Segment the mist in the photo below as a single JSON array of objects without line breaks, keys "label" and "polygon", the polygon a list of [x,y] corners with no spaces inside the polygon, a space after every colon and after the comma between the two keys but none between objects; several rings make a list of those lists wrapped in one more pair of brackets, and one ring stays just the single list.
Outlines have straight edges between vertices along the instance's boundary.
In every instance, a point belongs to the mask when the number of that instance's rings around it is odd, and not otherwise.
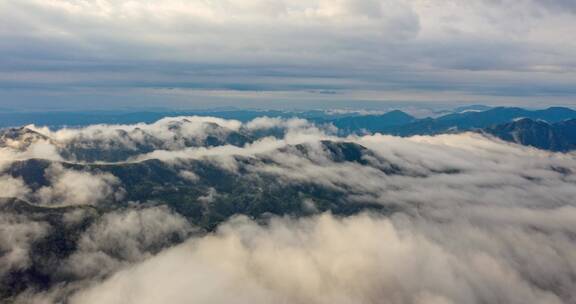
[{"label": "mist", "polygon": [[[29,127],[43,137],[27,146],[4,146],[0,151],[4,155],[0,185],[3,195],[28,201],[32,205],[62,212],[57,219],[9,211],[1,217],[3,247],[0,274],[30,267],[38,254],[33,245],[56,229],[77,229],[76,246],[58,262],[58,276],[68,279],[42,290],[28,289],[13,297],[15,303],[191,303],[412,303],[416,304],[463,303],[576,303],[576,241],[576,173],[575,154],[548,152],[505,142],[479,133],[467,133],[403,138],[378,134],[363,136],[337,136],[334,127],[315,125],[304,120],[262,118],[246,123],[207,118],[181,117],[146,125],[101,125],[56,131],[38,127]],[[270,182],[277,189],[299,189],[297,213],[241,212],[207,227],[162,200],[129,201],[131,185],[122,168],[147,164],[173,170],[162,174],[195,189],[195,198],[186,203],[207,213],[232,195],[218,178],[205,185],[207,165],[242,182],[255,194]],[[18,166],[34,160],[49,162],[41,168],[45,185],[39,186],[16,174]],[[107,158],[111,151],[133,151],[114,161],[83,158],[79,147],[95,147]],[[142,151],[138,138],[154,139],[153,151]],[[330,199],[308,194],[309,188],[329,194]],[[331,203],[349,206],[348,213],[329,207]],[[223,140],[206,143],[205,138],[216,135]],[[35,152],[40,142],[49,154]],[[241,135],[246,141],[230,143]]]}]

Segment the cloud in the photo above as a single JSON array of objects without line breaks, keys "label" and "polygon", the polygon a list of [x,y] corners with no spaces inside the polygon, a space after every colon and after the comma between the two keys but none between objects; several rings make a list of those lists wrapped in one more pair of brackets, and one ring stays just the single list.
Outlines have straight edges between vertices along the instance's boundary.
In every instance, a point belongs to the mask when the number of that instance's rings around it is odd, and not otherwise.
[{"label": "cloud", "polygon": [[13,197],[22,197],[29,193],[30,190],[23,181],[22,179],[10,177],[11,176],[0,176],[0,196],[8,198]]},{"label": "cloud", "polygon": [[0,170],[4,169],[11,163],[15,161],[38,158],[39,159],[46,159],[58,161],[63,159],[60,155],[56,146],[52,143],[48,141],[44,140],[39,140],[33,142],[22,150],[16,149],[9,146],[0,145]]},{"label": "cloud", "polygon": [[[170,117],[161,119],[151,124],[115,125],[94,125],[82,128],[65,128],[53,131],[45,127],[28,126],[28,128],[49,137],[56,142],[73,150],[85,151],[96,150],[122,149],[130,151],[139,151],[149,149],[165,149],[169,150],[180,149],[187,146],[202,146],[208,137],[224,138],[231,133],[238,131],[241,125],[240,121],[222,119],[214,117],[189,116],[191,117]],[[71,154],[72,159],[83,156]]]},{"label": "cloud", "polygon": [[[238,218],[223,226],[214,235],[194,240],[167,251],[129,270],[122,271],[103,283],[74,295],[71,303],[154,303],[167,301],[173,303],[205,302],[216,303],[265,303],[276,302],[299,303],[483,303],[487,302],[526,303],[564,303],[559,296],[540,287],[537,283],[557,284],[556,288],[570,288],[572,268],[561,268],[562,263],[570,263],[570,251],[576,246],[568,239],[559,239],[551,243],[546,241],[535,244],[528,241],[541,241],[546,235],[513,228],[500,235],[488,232],[485,227],[464,226],[453,227],[439,223],[429,223],[422,219],[411,222],[404,219],[387,219],[362,215],[344,219],[324,215],[316,218],[301,220],[277,219],[264,228],[244,218]],[[539,272],[541,278],[531,278],[523,272],[539,269],[538,263],[554,267],[556,272]],[[423,228],[441,230],[436,239],[427,236]],[[560,248],[566,256],[557,256],[552,252]],[[527,258],[526,263],[519,263],[522,258]],[[524,256],[515,258],[514,253]]]},{"label": "cloud", "polygon": [[[286,143],[296,143],[308,140],[316,140],[319,136],[336,133],[336,128],[330,125],[318,126],[304,119],[293,118],[289,119],[266,117],[257,118],[244,124],[239,121],[211,117],[189,116],[187,117],[168,117],[149,124],[142,123],[129,125],[93,125],[81,128],[64,128],[56,130],[32,125],[27,126],[19,132],[24,133],[28,131],[35,132],[46,138],[33,140],[25,146],[15,148],[7,143],[0,148],[0,155],[4,156],[3,165],[7,166],[11,162],[36,158],[84,164],[93,162],[112,163],[136,160],[178,158],[181,154],[189,157],[193,154],[199,155],[245,153],[241,151],[255,151],[266,148],[269,144],[278,147]],[[16,142],[24,142],[21,135]]]},{"label": "cloud", "polygon": [[15,216],[11,214],[0,214],[0,276],[4,277],[9,271],[24,269],[30,265],[30,248],[33,242],[40,239],[48,234],[50,227],[47,223],[30,220],[23,216]]},{"label": "cloud", "polygon": [[[216,104],[279,107],[334,107],[335,102],[349,106],[368,101],[457,103],[481,100],[488,103],[573,104],[576,58],[570,29],[574,27],[574,5],[568,0],[477,1],[373,0],[302,1],[262,0],[212,2],[171,0],[152,3],[148,1],[102,1],[25,0],[0,2],[0,18],[3,22],[0,49],[3,59],[0,77],[3,96],[30,105],[44,105],[48,102],[64,108],[74,106],[73,99],[83,106],[141,106],[212,107]],[[327,96],[318,93],[326,90],[338,93]]]},{"label": "cloud", "polygon": [[[0,218],[0,235],[2,255],[0,255],[1,285],[5,288],[9,287],[11,281],[18,280],[18,276],[26,277],[27,281],[24,285],[24,291],[17,286],[18,292],[3,290],[1,294],[4,299],[6,294],[15,296],[11,300],[17,303],[58,303],[65,300],[72,292],[89,286],[117,271],[127,268],[133,264],[151,257],[156,253],[175,243],[179,243],[197,231],[186,219],[162,206],[133,206],[129,209],[119,209],[108,212],[100,217],[94,218],[95,214],[87,209],[71,209],[63,215],[63,222],[50,227],[47,223],[31,220],[32,214],[3,214]],[[75,243],[73,251],[68,254],[59,252],[47,261],[41,261],[54,252],[39,252],[37,247],[32,251],[34,245],[45,237],[53,237],[53,233],[67,233]],[[54,285],[51,289],[36,289],[31,285],[36,279],[33,268],[31,275],[27,268],[40,266],[46,268],[51,274],[43,278],[45,284]],[[62,227],[63,224],[71,227]],[[54,283],[55,277],[58,283]]]},{"label": "cloud", "polygon": [[174,303],[201,302],[224,303],[231,301],[245,303],[293,302],[298,303],[483,303],[504,302],[570,303],[576,296],[571,288],[576,270],[573,238],[576,207],[572,199],[576,193],[576,163],[573,155],[551,153],[506,143],[476,134],[463,134],[404,138],[379,135],[345,138],[368,148],[372,152],[362,155],[366,164],[351,162],[335,162],[332,149],[317,142],[326,135],[301,142],[306,149],[262,149],[246,155],[267,161],[252,163],[251,171],[275,175],[286,183],[314,183],[341,190],[346,200],[377,202],[386,206],[398,206],[400,211],[389,217],[363,215],[342,219],[327,215],[301,220],[275,219],[263,227],[242,217],[220,227],[217,233],[190,241],[116,275],[94,288],[81,291],[73,297],[73,302],[84,303],[133,301],[139,303],[169,301]]},{"label": "cloud", "polygon": [[306,120],[297,118],[289,119],[288,120],[275,117],[258,117],[247,123],[245,127],[249,130],[256,130],[278,128],[288,128],[292,129],[305,128],[316,127]]},{"label": "cloud", "polygon": [[78,249],[64,262],[61,271],[78,277],[91,279],[109,274],[116,270],[147,258],[156,252],[170,245],[176,240],[186,238],[193,230],[192,226],[181,216],[172,212],[164,207],[152,207],[143,209],[127,210],[109,213],[90,226],[81,236],[78,242]]},{"label": "cloud", "polygon": [[[15,161],[38,158],[56,161],[64,161],[80,163],[99,161],[104,162],[124,161],[136,155],[157,150],[180,150],[187,147],[198,147],[228,144],[241,145],[252,139],[241,133],[242,122],[234,120],[228,120],[212,117],[189,116],[191,117],[172,117],[164,118],[150,124],[141,123],[130,125],[93,125],[82,128],[63,128],[56,130],[30,125],[17,129],[5,129],[5,133],[13,132],[15,139],[9,138],[0,142],[0,170]],[[317,128],[307,122],[308,128]]]},{"label": "cloud", "polygon": [[[92,163],[50,166],[45,175],[51,184],[48,201],[70,204],[89,203],[103,214],[80,232],[74,252],[61,261],[60,274],[78,279],[39,293],[30,290],[20,294],[18,301],[31,302],[42,297],[51,302],[69,300],[73,303],[182,303],[199,302],[222,303],[405,303],[424,304],[447,303],[568,303],[575,302],[574,280],[576,273],[576,202],[576,159],[574,153],[552,153],[501,141],[481,134],[469,133],[404,138],[382,135],[336,137],[326,130],[305,121],[262,118],[245,124],[229,121],[216,122],[208,129],[248,133],[282,129],[281,135],[258,138],[243,145],[182,146],[140,154],[129,160],[131,164],[152,159],[165,163],[194,187],[203,182],[205,172],[187,164],[207,162],[221,166],[235,180],[245,182],[250,190],[259,191],[255,180],[282,189],[297,189],[305,216],[276,217],[263,213],[252,219],[239,215],[226,220],[213,231],[201,234],[181,215],[172,210],[161,201],[133,203],[123,202],[117,210],[98,209],[100,201],[112,201],[123,180],[109,173],[80,171],[67,166],[88,166]],[[322,205],[304,195],[311,184],[316,191],[335,192],[334,200],[352,207],[367,204],[382,206],[386,212],[368,211],[346,216],[320,212]],[[59,134],[36,128],[52,138],[54,144],[82,137],[86,144],[117,137],[119,126],[96,126],[85,129],[66,130]],[[31,223],[16,218],[4,221],[31,227],[6,230],[22,232],[13,248],[20,248],[7,265],[26,265],[30,243],[46,233]],[[151,125],[137,125],[152,134],[167,134],[155,137],[170,142],[175,122],[198,126],[190,135],[204,137],[205,128],[193,118],[178,118]],[[207,183],[199,196],[185,203],[211,205],[224,196],[237,194]],[[80,225],[85,214],[74,210],[63,216],[63,225]],[[22,180],[4,176],[0,181],[6,189],[23,189]],[[123,131],[132,132],[137,126],[122,126]],[[123,160],[109,165],[125,165]]]},{"label": "cloud", "polygon": [[54,164],[47,169],[45,174],[51,185],[42,187],[35,192],[34,194],[41,204],[56,206],[79,205],[94,205],[106,200],[117,201],[121,199],[124,194],[123,190],[118,187],[119,181],[116,177],[108,173],[100,173],[94,174],[86,172],[68,169],[58,164]]}]

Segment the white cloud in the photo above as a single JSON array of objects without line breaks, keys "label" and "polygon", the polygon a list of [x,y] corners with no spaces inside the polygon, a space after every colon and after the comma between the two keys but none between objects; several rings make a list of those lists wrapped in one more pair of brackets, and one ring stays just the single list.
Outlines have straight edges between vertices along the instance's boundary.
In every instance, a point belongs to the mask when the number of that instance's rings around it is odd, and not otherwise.
[{"label": "white cloud", "polygon": [[167,117],[150,124],[141,123],[130,125],[93,125],[82,128],[65,128],[53,131],[46,127],[27,126],[28,128],[45,135],[62,145],[70,144],[75,148],[95,148],[102,149],[125,148],[131,150],[135,150],[144,145],[151,145],[158,149],[178,149],[186,146],[188,141],[194,142],[200,146],[208,135],[222,137],[240,129],[241,122],[234,120],[227,120],[215,117],[191,116],[189,117]]},{"label": "white cloud", "polygon": [[48,141],[44,140],[39,140],[31,144],[22,151],[17,150],[10,147],[0,147],[0,171],[6,167],[11,163],[15,161],[37,158],[40,159],[46,159],[53,160],[57,161],[62,159],[58,152],[57,147],[52,143]]},{"label": "white cloud", "polygon": [[33,242],[43,237],[48,233],[50,228],[47,223],[30,220],[23,216],[15,216],[11,214],[0,214],[0,275],[4,277],[9,271],[18,270],[22,270],[28,267],[30,263],[30,247]]},{"label": "white cloud", "polygon": [[8,176],[0,176],[0,197],[5,197],[9,198],[14,197],[22,197],[29,193],[30,191],[23,181],[23,180],[19,178],[15,178]]},{"label": "white cloud", "polygon": [[[239,217],[222,224],[216,232],[194,237],[168,250],[170,237],[186,238],[193,229],[184,218],[162,207],[140,209],[138,205],[128,204],[127,209],[106,214],[81,235],[78,248],[61,270],[81,278],[82,282],[63,287],[56,286],[47,293],[65,297],[73,291],[72,303],[188,303],[192,302],[229,303],[387,303],[391,304],[480,303],[573,303],[576,297],[573,287],[576,270],[576,201],[576,155],[572,153],[552,153],[508,143],[473,133],[403,138],[382,135],[335,137],[304,121],[264,118],[245,124],[221,122],[234,130],[286,129],[284,138],[266,137],[244,146],[190,147],[143,154],[133,161],[155,159],[183,166],[188,159],[211,161],[250,177],[263,176],[280,185],[316,185],[340,191],[340,201],[379,204],[393,212],[387,215],[363,214],[341,218],[327,214],[303,218],[273,218],[266,224]],[[46,173],[53,186],[47,192],[48,201],[75,204],[82,202],[93,204],[114,193],[120,181],[108,173],[89,173],[53,165]],[[32,232],[18,228],[25,236],[8,232],[5,238],[16,235],[18,250],[6,265],[26,265],[30,241],[43,234],[31,225]],[[207,204],[227,193],[210,188],[200,200]],[[316,202],[303,198],[304,211],[312,213],[319,209]],[[185,170],[177,173],[196,183],[203,175]],[[18,189],[23,185],[17,179],[5,178],[6,187]],[[78,222],[83,214],[69,214],[64,217],[65,224]],[[106,127],[91,127],[94,134],[107,134]],[[42,294],[23,294],[22,298],[46,295]],[[357,161],[345,161],[351,154]]]},{"label": "white cloud", "polygon": [[108,213],[91,226],[81,235],[76,252],[67,259],[61,271],[82,278],[94,279],[99,276],[105,275],[151,256],[153,252],[160,250],[164,247],[171,245],[174,239],[184,239],[193,230],[190,224],[182,217],[162,207],[153,207],[139,210],[128,210]]},{"label": "white cloud", "polygon": [[121,199],[124,193],[123,190],[118,188],[119,180],[111,174],[107,173],[93,173],[67,169],[58,164],[54,164],[47,169],[45,173],[51,184],[38,189],[34,194],[41,203],[45,205],[59,206],[74,205],[95,205],[107,199],[114,201]]},{"label": "white cloud", "polygon": [[[527,303],[570,303],[576,296],[571,288],[576,267],[576,247],[571,236],[575,232],[576,206],[572,198],[576,195],[576,162],[574,155],[551,153],[506,143],[476,134],[469,133],[457,135],[425,136],[406,138],[379,135],[345,138],[373,151],[362,158],[370,165],[331,161],[332,153],[317,141],[330,138],[336,142],[345,141],[320,134],[305,136],[306,140],[291,142],[287,139],[274,139],[242,148],[217,147],[203,150],[216,159],[240,155],[273,161],[251,163],[251,171],[273,174],[286,183],[315,183],[343,190],[349,201],[375,201],[387,206],[397,206],[399,211],[390,217],[361,215],[340,219],[327,215],[305,219],[275,219],[264,227],[243,218],[236,219],[220,227],[217,233],[193,239],[119,273],[100,284],[80,291],[71,300],[78,303],[152,303],[166,301],[173,303],[205,302],[268,303],[272,302],[309,303]],[[286,148],[287,143],[304,145],[306,150]],[[199,157],[195,154],[180,153],[179,158]]]},{"label": "white cloud", "polygon": [[[557,244],[542,242],[537,246],[526,243],[525,239],[538,238],[527,231],[517,230],[504,233],[502,237],[468,226],[459,231],[435,222],[431,228],[442,230],[441,239],[429,238],[418,223],[399,224],[393,219],[374,218],[365,215],[342,219],[326,215],[317,218],[301,220],[276,219],[267,227],[262,227],[243,218],[237,219],[221,227],[215,235],[193,240],[161,254],[129,270],[120,272],[103,283],[74,295],[72,303],[156,303],[160,302],[181,303],[199,302],[222,303],[269,303],[273,302],[304,303],[480,303],[488,302],[525,303],[564,303],[557,295],[542,289],[522,273],[537,262],[552,264],[570,261],[564,257],[559,260],[546,260]],[[512,244],[531,250],[527,264],[518,264],[510,253]],[[557,273],[546,273],[548,280],[560,279],[563,285],[570,282],[569,275],[573,269],[558,269]],[[573,243],[566,239],[562,241],[564,254],[575,248]],[[493,252],[477,249],[475,245],[492,246]],[[512,243],[498,243],[509,236]],[[463,239],[460,234],[468,235],[470,239]]]},{"label": "white cloud", "polygon": [[200,179],[199,176],[192,171],[186,170],[184,170],[179,173],[179,175],[182,177],[192,182],[195,182],[199,180]]}]

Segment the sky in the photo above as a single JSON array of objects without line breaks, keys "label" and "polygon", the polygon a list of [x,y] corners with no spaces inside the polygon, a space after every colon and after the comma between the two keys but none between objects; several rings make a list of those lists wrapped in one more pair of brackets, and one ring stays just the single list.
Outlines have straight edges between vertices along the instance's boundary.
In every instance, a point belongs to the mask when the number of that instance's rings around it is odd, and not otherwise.
[{"label": "sky", "polygon": [[576,26],[576,2],[571,0],[221,0],[0,0],[0,109],[45,109],[192,108],[237,107],[279,108],[362,108],[371,109],[417,105],[434,106],[477,104],[541,107],[553,105],[576,106],[576,40],[572,31]]}]

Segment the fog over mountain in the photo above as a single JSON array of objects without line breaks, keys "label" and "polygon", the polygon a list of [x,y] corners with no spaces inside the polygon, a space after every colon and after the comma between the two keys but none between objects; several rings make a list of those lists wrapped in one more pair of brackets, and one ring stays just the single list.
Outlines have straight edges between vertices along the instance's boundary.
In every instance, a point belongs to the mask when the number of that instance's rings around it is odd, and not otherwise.
[{"label": "fog over mountain", "polygon": [[576,304],[576,0],[0,0],[0,304],[153,304],[226,303],[345,304]]},{"label": "fog over mountain", "polygon": [[576,154],[556,153],[511,143],[478,132],[400,137],[379,134],[345,135],[332,124],[315,123],[308,120],[262,117],[246,122],[210,117],[191,116],[166,118],[150,124],[102,125],[54,130],[34,125],[3,131],[0,136],[0,266],[0,300],[9,303],[409,303],[420,304],[469,303],[576,303]]}]

